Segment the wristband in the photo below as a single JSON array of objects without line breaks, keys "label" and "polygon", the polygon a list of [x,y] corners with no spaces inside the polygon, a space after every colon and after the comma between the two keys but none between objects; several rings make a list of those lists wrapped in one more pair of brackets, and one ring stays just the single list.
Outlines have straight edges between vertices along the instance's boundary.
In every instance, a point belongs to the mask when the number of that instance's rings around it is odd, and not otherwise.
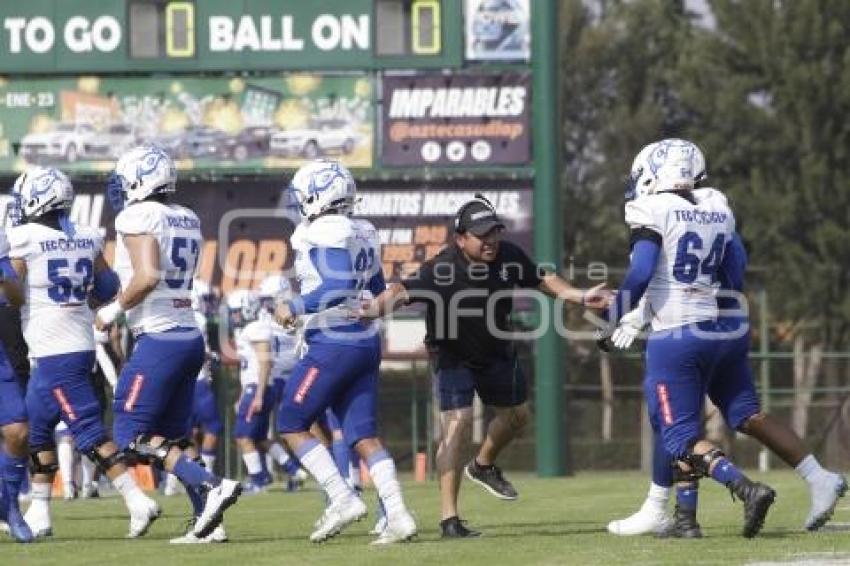
[{"label": "wristband", "polygon": [[114,322],[124,311],[117,299],[98,310],[97,315],[103,324],[108,325]]}]

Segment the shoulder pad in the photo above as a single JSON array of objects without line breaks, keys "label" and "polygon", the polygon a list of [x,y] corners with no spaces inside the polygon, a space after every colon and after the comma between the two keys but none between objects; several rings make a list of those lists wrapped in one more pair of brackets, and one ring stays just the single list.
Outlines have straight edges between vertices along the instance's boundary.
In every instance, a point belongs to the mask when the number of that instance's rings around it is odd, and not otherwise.
[{"label": "shoulder pad", "polygon": [[706,188],[695,189],[693,193],[699,203],[709,200],[716,200],[728,206],[728,200],[725,194],[721,190],[706,187]]},{"label": "shoulder pad", "polygon": [[14,227],[8,232],[7,252],[10,258],[22,258],[26,256],[27,250],[30,240],[30,226],[26,224]]},{"label": "shoulder pad", "polygon": [[120,212],[116,218],[115,223],[115,227],[116,231],[127,235],[150,234],[156,234],[161,227],[162,219],[162,211],[150,206],[151,203],[143,202],[137,204],[131,205]]},{"label": "shoulder pad", "polygon": [[645,227],[661,233],[661,228],[658,226],[653,212],[652,205],[656,200],[652,195],[642,197],[626,203],[625,210],[625,223],[632,229]]},{"label": "shoulder pad", "polygon": [[349,238],[353,236],[354,232],[352,222],[348,217],[337,215],[327,215],[319,218],[308,225],[306,229],[306,242],[312,246],[328,248],[347,248]]}]

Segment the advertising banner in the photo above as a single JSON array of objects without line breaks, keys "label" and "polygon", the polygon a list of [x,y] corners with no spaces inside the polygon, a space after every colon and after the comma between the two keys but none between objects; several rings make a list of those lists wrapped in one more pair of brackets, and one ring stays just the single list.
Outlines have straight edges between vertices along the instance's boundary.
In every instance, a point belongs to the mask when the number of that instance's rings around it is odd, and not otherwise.
[{"label": "advertising banner", "polygon": [[467,60],[492,61],[530,61],[530,44],[531,40],[530,25],[530,0],[465,0],[466,44],[465,55]]},{"label": "advertising banner", "polygon": [[386,76],[383,81],[383,115],[382,164],[391,166],[522,165],[530,162],[530,134],[531,76],[526,72],[495,74]]},{"label": "advertising banner", "polygon": [[[199,276],[227,293],[234,289],[255,287],[267,275],[291,268],[293,259],[289,239],[300,218],[283,186],[287,181],[281,178],[280,182],[256,181],[233,183],[216,183],[179,181],[175,201],[192,208],[199,216],[205,241],[199,265]],[[382,259],[386,280],[391,281],[417,269],[422,262],[453,241],[453,222],[456,211],[479,190],[467,187],[438,187],[420,188],[383,184],[371,185],[358,191],[360,197],[354,215],[369,219],[378,229],[382,245]],[[506,227],[506,237],[532,252],[532,217],[533,193],[531,187],[507,185],[480,192],[492,202]],[[110,263],[114,252],[114,213],[106,201],[103,183],[75,182],[76,195],[70,215],[75,222],[101,229],[107,239],[106,256]],[[6,210],[8,195],[0,195],[0,209]]]},{"label": "advertising banner", "polygon": [[178,168],[186,170],[264,170],[296,167],[303,160],[329,155],[354,168],[367,168],[373,166],[373,85],[370,75],[327,76],[291,73],[246,78],[224,77],[138,78],[116,77],[76,77],[56,79],[0,79],[0,171],[19,172],[29,164],[52,164],[72,172],[110,171],[118,155],[131,146],[148,141],[160,145],[177,160]]}]

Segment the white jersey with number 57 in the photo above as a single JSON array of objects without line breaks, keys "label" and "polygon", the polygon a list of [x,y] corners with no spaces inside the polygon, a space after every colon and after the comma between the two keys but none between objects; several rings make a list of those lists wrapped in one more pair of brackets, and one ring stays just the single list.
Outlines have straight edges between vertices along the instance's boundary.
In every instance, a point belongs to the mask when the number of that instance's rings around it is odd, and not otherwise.
[{"label": "white jersey with number 57", "polygon": [[661,250],[655,270],[645,294],[648,308],[652,316],[652,328],[656,331],[687,325],[692,323],[716,318],[718,314],[716,295],[718,287],[718,271],[726,246],[735,230],[735,219],[723,193],[714,189],[705,188],[692,190],[693,202],[677,194],[665,192],[644,196],[626,204],[625,219],[632,230],[645,228],[661,236]]},{"label": "white jersey with number 57", "polygon": [[147,234],[154,237],[159,248],[160,280],[156,287],[145,298],[143,302],[127,311],[127,323],[133,334],[161,332],[178,327],[195,327],[196,323],[191,305],[190,289],[197,265],[202,242],[199,219],[191,209],[175,204],[165,204],[155,201],[143,201],[126,207],[115,219],[117,238],[115,257],[115,269],[119,276],[123,288],[127,288],[133,273],[130,257],[125,242],[127,236]]},{"label": "white jersey with number 57", "polygon": [[93,286],[95,260],[101,252],[103,241],[97,230],[85,227],[76,227],[72,236],[60,230],[33,222],[12,228],[9,234],[11,247],[9,258],[25,261],[26,275],[24,285],[25,303],[21,311],[23,333],[31,356],[36,358],[95,349],[93,326],[94,315],[87,302]]}]

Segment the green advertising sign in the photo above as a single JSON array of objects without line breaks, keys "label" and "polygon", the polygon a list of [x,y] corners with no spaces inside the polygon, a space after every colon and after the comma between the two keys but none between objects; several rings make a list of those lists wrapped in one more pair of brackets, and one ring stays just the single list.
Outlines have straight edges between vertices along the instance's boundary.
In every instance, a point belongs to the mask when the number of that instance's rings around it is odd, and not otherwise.
[{"label": "green advertising sign", "polygon": [[304,160],[327,154],[354,168],[370,168],[373,163],[374,111],[372,78],[368,74],[337,76],[289,73],[247,78],[232,77],[184,78],[140,78],[83,76],[57,79],[0,80],[0,172],[19,172],[31,164],[53,164],[68,171],[81,173],[111,170],[118,155],[131,146],[148,141],[160,145],[176,159],[180,169],[232,171],[255,171],[296,167]]},{"label": "green advertising sign", "polygon": [[46,73],[96,73],[161,71],[176,72],[268,70],[363,69],[402,67],[458,67],[462,60],[462,0],[97,0],[27,0],[27,2],[0,2],[0,73],[19,74]]}]

